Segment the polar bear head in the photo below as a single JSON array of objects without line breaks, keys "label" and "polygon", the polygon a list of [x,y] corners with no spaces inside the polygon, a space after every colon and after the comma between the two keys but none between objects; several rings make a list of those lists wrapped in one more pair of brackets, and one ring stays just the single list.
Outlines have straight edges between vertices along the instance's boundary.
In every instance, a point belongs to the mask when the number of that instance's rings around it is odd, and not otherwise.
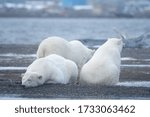
[{"label": "polar bear head", "polygon": [[39,74],[35,72],[26,72],[22,77],[22,85],[26,87],[33,87],[41,85],[44,83],[42,76],[42,75]]},{"label": "polar bear head", "polygon": [[108,44],[113,45],[113,46],[118,48],[120,52],[122,51],[123,43],[122,39],[114,38],[108,38],[108,42],[107,40]]}]

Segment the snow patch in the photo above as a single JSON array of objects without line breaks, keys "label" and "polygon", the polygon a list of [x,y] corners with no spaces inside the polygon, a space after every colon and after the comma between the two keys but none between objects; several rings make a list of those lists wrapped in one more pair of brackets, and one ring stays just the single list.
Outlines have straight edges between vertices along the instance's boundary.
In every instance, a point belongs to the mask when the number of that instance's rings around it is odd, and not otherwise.
[{"label": "snow patch", "polygon": [[145,67],[148,68],[150,67],[150,65],[144,64],[122,64],[121,67],[130,67],[131,68],[132,67],[145,68]]},{"label": "snow patch", "polygon": [[0,54],[0,57],[17,57],[15,58],[22,57],[22,58],[25,57],[34,57],[35,59],[36,55],[37,54],[18,54],[12,53],[9,53],[5,54]]},{"label": "snow patch", "polygon": [[150,87],[150,81],[131,81],[129,82],[120,82],[116,85],[120,86],[133,87]]},{"label": "snow patch", "polygon": [[0,71],[12,70],[10,71],[15,70],[19,70],[17,71],[22,70],[26,70],[28,68],[26,67],[0,67]]}]

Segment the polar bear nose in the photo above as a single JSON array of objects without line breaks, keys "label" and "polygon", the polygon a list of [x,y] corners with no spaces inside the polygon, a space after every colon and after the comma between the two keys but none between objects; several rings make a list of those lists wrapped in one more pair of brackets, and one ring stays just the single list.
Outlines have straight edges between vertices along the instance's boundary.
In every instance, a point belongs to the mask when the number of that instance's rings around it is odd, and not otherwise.
[{"label": "polar bear nose", "polygon": [[25,85],[22,85],[23,88],[25,88]]},{"label": "polar bear nose", "polygon": [[21,85],[24,87],[26,87],[26,83],[24,82],[23,81]]},{"label": "polar bear nose", "polygon": [[22,85],[23,88],[28,88],[30,86],[23,84]]},{"label": "polar bear nose", "polygon": [[25,86],[25,83],[23,81],[21,85],[24,86]]},{"label": "polar bear nose", "polygon": [[25,84],[22,84],[22,87],[25,88],[26,87]]}]

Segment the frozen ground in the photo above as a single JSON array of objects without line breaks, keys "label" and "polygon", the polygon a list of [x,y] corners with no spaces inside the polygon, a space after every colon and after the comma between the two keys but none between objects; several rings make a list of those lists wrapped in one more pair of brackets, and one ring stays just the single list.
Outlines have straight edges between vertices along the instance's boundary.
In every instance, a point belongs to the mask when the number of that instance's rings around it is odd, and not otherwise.
[{"label": "frozen ground", "polygon": [[114,86],[93,86],[69,84],[65,85],[59,84],[45,84],[45,85],[34,88],[25,88],[21,86],[21,79],[20,75],[25,72],[26,67],[36,58],[35,53],[36,53],[37,45],[0,45],[0,99],[55,99],[150,99],[150,53],[149,55],[150,49],[135,49],[124,48],[122,54],[122,62],[120,79],[120,83]]}]

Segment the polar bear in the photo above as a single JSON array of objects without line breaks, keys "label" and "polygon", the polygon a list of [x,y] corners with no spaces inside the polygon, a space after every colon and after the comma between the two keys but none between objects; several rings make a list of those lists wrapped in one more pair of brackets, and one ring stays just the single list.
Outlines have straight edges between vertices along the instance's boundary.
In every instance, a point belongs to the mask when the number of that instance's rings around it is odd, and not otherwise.
[{"label": "polar bear", "polygon": [[62,38],[61,37],[53,36],[54,37],[49,37],[41,42],[41,43],[38,48],[37,53],[37,58],[41,58],[47,56],[51,54],[57,54],[67,59],[69,59],[75,62],[77,65],[79,69],[80,70],[83,65],[91,58],[95,51],[90,49],[83,45],[80,41],[76,40],[72,41],[69,42]]},{"label": "polar bear", "polygon": [[120,70],[121,58],[120,54],[122,50],[123,44],[122,39],[113,38],[109,38],[104,44],[98,48],[91,59],[82,67],[80,75],[80,80],[81,84],[85,84],[86,83],[91,84],[108,85],[112,85],[116,84],[119,80]]},{"label": "polar bear", "polygon": [[[69,42],[66,40],[60,37],[54,36],[53,37],[49,37],[42,41],[38,48],[37,53],[37,58],[41,58],[47,56],[51,54],[57,54],[67,59],[69,59],[73,61],[77,64],[78,68],[78,72],[79,72],[78,74],[80,74],[80,70],[81,70],[82,66],[92,57],[95,51],[96,50],[92,50],[83,45],[80,41],[76,40],[71,41]],[[77,84],[79,81],[79,77],[78,75]]]},{"label": "polar bear", "polygon": [[35,87],[41,85],[45,83],[59,83],[66,84],[70,82],[75,82],[78,76],[78,70],[77,66],[73,61],[66,59],[65,58],[55,54],[53,54],[43,58],[37,59],[30,65],[29,66],[22,79],[22,85],[24,85],[26,87]]}]

